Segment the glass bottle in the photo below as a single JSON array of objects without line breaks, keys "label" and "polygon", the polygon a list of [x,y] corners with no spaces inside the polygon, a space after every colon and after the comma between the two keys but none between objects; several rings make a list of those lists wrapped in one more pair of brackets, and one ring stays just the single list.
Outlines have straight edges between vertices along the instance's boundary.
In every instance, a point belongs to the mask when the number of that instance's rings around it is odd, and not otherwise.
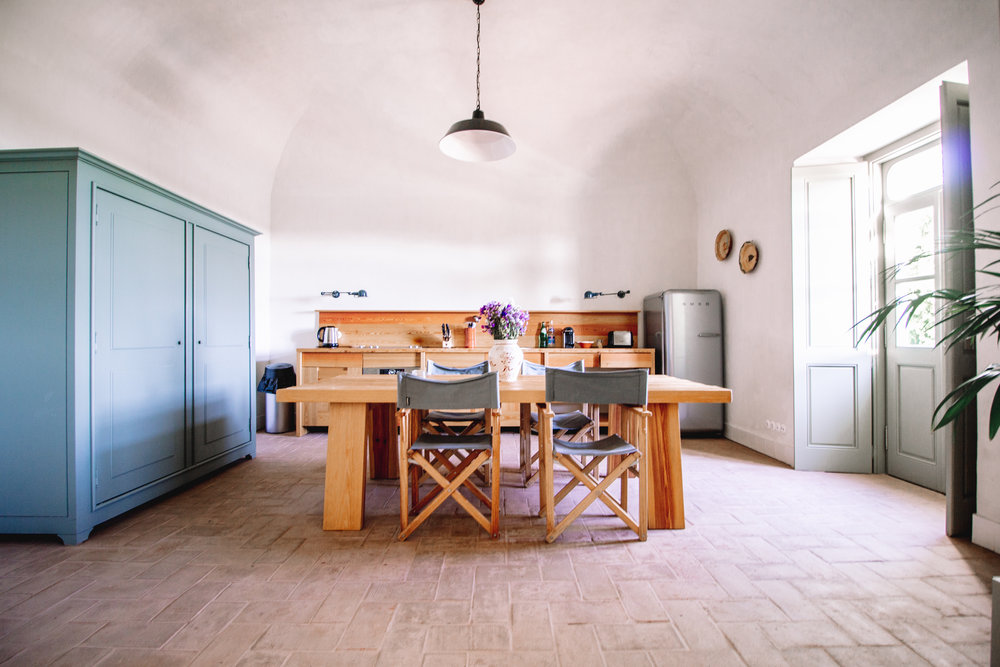
[{"label": "glass bottle", "polygon": [[547,330],[547,347],[553,348],[556,346],[555,339],[555,328],[553,322],[549,322]]},{"label": "glass bottle", "polygon": [[546,348],[548,344],[548,334],[545,321],[542,321],[540,325],[538,337],[538,348]]}]

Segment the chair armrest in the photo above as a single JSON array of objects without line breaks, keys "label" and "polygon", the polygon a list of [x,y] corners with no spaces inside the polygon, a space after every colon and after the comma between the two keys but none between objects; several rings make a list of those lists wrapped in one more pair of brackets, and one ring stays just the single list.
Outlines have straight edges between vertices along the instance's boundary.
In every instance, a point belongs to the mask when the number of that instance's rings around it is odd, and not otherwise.
[{"label": "chair armrest", "polygon": [[624,439],[630,442],[639,449],[644,452],[646,448],[647,437],[648,433],[648,422],[652,413],[643,406],[621,406],[621,434]]},{"label": "chair armrest", "polygon": [[539,442],[541,443],[543,434],[548,434],[549,439],[551,439],[552,423],[555,414],[550,403],[538,403],[538,426]]}]

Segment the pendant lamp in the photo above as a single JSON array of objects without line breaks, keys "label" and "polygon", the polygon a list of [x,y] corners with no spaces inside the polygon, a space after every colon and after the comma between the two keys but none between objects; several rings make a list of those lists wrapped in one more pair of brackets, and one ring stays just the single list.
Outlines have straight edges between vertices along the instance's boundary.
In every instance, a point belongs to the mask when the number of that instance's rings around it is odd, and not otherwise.
[{"label": "pendant lamp", "polygon": [[493,161],[509,157],[517,150],[514,142],[504,127],[500,123],[486,119],[480,105],[480,7],[486,0],[472,0],[476,6],[477,31],[476,36],[477,51],[476,56],[476,106],[471,119],[461,120],[453,124],[439,143],[439,147],[444,154],[455,159],[474,162]]}]

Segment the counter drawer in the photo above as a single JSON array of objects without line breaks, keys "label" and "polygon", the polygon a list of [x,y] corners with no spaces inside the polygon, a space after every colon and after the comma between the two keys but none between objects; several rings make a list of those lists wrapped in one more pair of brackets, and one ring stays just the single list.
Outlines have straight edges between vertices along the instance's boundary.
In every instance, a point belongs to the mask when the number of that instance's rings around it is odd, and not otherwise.
[{"label": "counter drawer", "polygon": [[419,368],[421,364],[421,356],[420,352],[388,352],[384,353],[367,353],[363,355],[363,368]]},{"label": "counter drawer", "polygon": [[579,352],[569,351],[563,352],[549,352],[545,353],[546,361],[546,366],[559,367],[567,365],[579,360],[583,360],[585,367],[590,368],[596,365],[597,356],[594,352],[581,351]]},{"label": "counter drawer", "polygon": [[358,368],[362,368],[362,354],[356,353],[302,352],[300,358],[300,367],[303,369],[307,367],[325,367]]},{"label": "counter drawer", "polygon": [[653,354],[650,352],[637,352],[633,353],[600,353],[600,368],[645,368],[652,369],[653,365]]}]

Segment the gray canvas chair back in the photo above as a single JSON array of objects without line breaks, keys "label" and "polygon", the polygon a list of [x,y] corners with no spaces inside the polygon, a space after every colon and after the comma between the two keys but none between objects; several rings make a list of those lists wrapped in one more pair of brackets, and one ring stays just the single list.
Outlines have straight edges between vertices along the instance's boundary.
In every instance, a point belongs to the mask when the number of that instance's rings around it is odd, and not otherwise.
[{"label": "gray canvas chair back", "polygon": [[[551,368],[544,365],[528,361],[522,361],[521,375],[530,376],[544,375],[547,368]],[[581,372],[585,371],[584,361],[581,359],[566,365],[552,368],[557,368]]]},{"label": "gray canvas chair back", "polygon": [[430,375],[436,374],[441,375],[481,375],[489,372],[489,363],[486,361],[467,367],[450,367],[439,364],[431,360],[427,360],[426,373]]},{"label": "gray canvas chair back", "polygon": [[546,373],[546,402],[558,402],[604,404],[643,405],[647,404],[647,391],[648,369],[634,369],[588,373],[552,368],[547,368]]},{"label": "gray canvas chair back", "polygon": [[455,409],[499,409],[500,405],[498,376],[496,372],[493,372],[452,381],[423,378],[407,373],[398,375],[397,408],[432,409],[444,408]]}]

